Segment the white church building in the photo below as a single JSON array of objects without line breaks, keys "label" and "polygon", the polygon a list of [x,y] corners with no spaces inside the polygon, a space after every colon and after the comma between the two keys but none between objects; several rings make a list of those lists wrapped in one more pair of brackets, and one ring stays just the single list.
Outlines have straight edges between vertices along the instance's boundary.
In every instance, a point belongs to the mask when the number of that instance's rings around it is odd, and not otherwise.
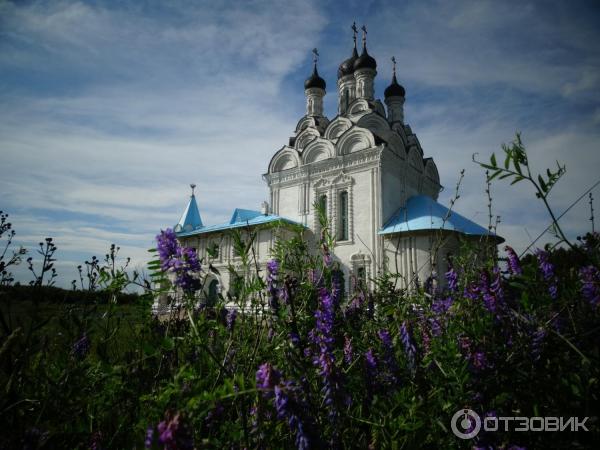
[{"label": "white church building", "polygon": [[298,122],[288,143],[274,153],[263,176],[269,190],[269,201],[263,203],[261,210],[236,209],[228,223],[207,226],[202,222],[194,192],[175,230],[181,243],[196,249],[200,257],[211,262],[221,275],[212,274],[205,286],[205,296],[212,297],[221,292],[224,296],[231,289],[231,278],[242,261],[234,251],[232,230],[238,229],[243,236],[253,232],[252,251],[264,275],[276,239],[283,239],[300,226],[317,253],[320,233],[316,203],[324,208],[336,242],[332,252],[344,275],[346,293],[351,290],[353,276],[372,287],[374,277],[386,270],[399,274],[399,287],[410,289],[421,283],[433,272],[443,274],[447,269],[447,256],[458,250],[460,239],[470,239],[494,245],[502,239],[436,201],[441,188],[437,167],[432,157],[426,157],[417,137],[404,119],[405,89],[397,82],[395,66],[389,86],[385,89],[384,100],[374,98],[374,87],[377,70],[376,60],[367,52],[366,30],[363,26],[362,52],[357,52],[356,29],[353,25],[355,43],[350,56],[340,64],[337,76],[338,111],[331,120],[325,113],[322,100],[326,94],[326,81],[318,75],[316,52],[312,75],[305,81],[306,113]]}]

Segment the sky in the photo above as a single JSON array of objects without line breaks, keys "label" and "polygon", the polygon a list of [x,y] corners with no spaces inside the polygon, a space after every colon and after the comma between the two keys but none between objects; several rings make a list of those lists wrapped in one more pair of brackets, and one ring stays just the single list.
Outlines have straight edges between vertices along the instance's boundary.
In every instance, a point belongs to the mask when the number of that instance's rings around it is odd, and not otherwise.
[{"label": "sky", "polygon": [[[534,169],[543,172],[560,160],[568,170],[548,199],[558,215],[600,178],[600,9],[594,1],[329,1],[325,0],[279,1],[17,1],[0,1],[0,209],[8,213],[16,233],[15,243],[33,251],[44,237],[52,237],[57,246],[58,285],[67,286],[76,278],[76,266],[94,255],[102,258],[112,242],[119,246],[122,257],[132,257],[132,267],[143,268],[158,230],[175,225],[187,203],[190,183],[195,183],[199,207],[205,225],[227,221],[235,207],[258,209],[269,194],[262,176],[272,155],[287,142],[305,109],[303,81],[311,72],[311,49],[320,49],[319,71],[328,84],[324,111],[331,118],[336,115],[335,83],[337,66],[350,55],[352,46],[351,22],[367,26],[369,53],[377,59],[376,97],[381,98],[391,78],[391,56],[396,56],[399,82],[406,88],[405,119],[419,139],[426,155],[435,159],[444,188],[438,201],[448,204],[462,168],[466,172],[454,210],[485,226],[488,220],[484,173],[472,160],[473,153],[485,161],[520,131]],[[519,252],[550,224],[547,214],[529,185],[492,184],[493,212],[502,218],[497,231]],[[570,239],[592,229],[587,197],[560,220]],[[13,271],[23,283],[31,279],[25,264]],[[599,187],[592,192],[600,199]]]}]

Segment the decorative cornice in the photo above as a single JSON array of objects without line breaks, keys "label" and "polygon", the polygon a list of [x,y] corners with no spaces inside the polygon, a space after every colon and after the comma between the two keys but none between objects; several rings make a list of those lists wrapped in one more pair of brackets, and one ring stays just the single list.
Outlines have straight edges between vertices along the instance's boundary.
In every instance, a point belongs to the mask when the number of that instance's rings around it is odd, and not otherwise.
[{"label": "decorative cornice", "polygon": [[348,169],[355,170],[371,164],[379,162],[384,146],[379,144],[378,146],[345,155],[338,156],[284,171],[275,173],[270,173],[263,176],[269,185],[279,187],[283,187],[296,184],[302,180],[311,177],[325,174],[332,171]]}]

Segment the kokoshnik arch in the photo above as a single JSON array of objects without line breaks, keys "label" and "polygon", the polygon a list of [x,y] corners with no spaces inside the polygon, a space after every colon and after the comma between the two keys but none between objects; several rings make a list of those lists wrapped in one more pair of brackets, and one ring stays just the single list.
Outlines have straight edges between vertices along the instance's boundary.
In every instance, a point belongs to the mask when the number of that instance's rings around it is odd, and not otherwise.
[{"label": "kokoshnik arch", "polygon": [[254,233],[253,250],[260,270],[265,271],[275,240],[289,237],[294,227],[303,227],[316,252],[320,231],[316,204],[324,208],[331,230],[336,234],[335,259],[344,275],[345,292],[351,291],[353,277],[372,287],[373,277],[387,269],[400,274],[400,287],[411,289],[434,272],[442,274],[448,268],[448,255],[458,250],[460,239],[477,240],[492,248],[502,240],[486,229],[436,202],[441,188],[437,166],[431,157],[426,157],[418,139],[404,118],[405,89],[397,82],[395,57],[391,82],[384,92],[384,104],[373,96],[378,63],[367,51],[367,29],[363,27],[361,54],[357,49],[357,29],[353,24],[354,44],[350,57],[342,62],[337,73],[338,114],[330,120],[325,114],[322,101],[326,93],[326,82],[318,73],[316,48],[312,75],[305,81],[306,113],[299,121],[288,143],[275,152],[263,177],[269,187],[270,201],[264,202],[260,211],[237,208],[228,223],[206,226],[202,222],[193,189],[188,205],[174,229],[181,244],[197,249],[199,257],[207,259],[220,271],[220,275],[212,274],[205,284],[204,294],[208,299],[230,290],[232,282],[227,266],[239,267],[241,260],[235,253],[231,233],[236,228],[244,235]]}]

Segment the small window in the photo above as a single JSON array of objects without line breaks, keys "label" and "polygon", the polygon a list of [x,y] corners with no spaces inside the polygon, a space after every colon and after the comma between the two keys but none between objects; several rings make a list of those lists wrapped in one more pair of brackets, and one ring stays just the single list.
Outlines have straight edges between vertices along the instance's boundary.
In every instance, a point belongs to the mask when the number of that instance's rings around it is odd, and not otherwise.
[{"label": "small window", "polygon": [[215,259],[219,257],[219,246],[215,241],[208,246],[207,247],[207,253],[210,258]]},{"label": "small window", "polygon": [[319,197],[319,207],[323,212],[326,216],[327,214],[327,195],[324,194]]},{"label": "small window", "polygon": [[348,191],[342,191],[339,195],[339,215],[338,236],[338,240],[345,241],[349,239],[348,232]]}]

